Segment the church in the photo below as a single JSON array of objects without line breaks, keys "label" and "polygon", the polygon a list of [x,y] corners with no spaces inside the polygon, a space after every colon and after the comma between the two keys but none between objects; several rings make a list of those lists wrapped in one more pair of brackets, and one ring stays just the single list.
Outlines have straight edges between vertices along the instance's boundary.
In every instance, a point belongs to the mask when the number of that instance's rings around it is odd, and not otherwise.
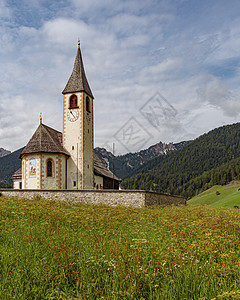
[{"label": "church", "polygon": [[78,189],[119,189],[120,180],[109,170],[106,167],[98,156],[94,152],[94,127],[93,104],[94,98],[87,79],[84,68],[80,47],[80,42],[78,42],[78,47],[72,73],[63,91],[63,129],[62,133],[42,123],[42,119],[40,116],[40,124],[26,146],[21,153],[20,156],[23,166],[12,175],[13,189],[67,189],[71,190]]}]

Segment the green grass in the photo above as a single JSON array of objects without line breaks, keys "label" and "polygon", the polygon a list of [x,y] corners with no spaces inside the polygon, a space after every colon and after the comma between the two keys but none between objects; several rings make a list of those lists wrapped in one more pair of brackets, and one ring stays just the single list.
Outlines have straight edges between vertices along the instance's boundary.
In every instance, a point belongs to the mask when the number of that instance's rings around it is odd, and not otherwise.
[{"label": "green grass", "polygon": [[[187,202],[188,204],[207,205],[223,207],[230,207],[239,206],[240,208],[240,192],[238,189],[240,188],[240,184],[233,184],[235,185],[228,184],[230,185],[220,186],[214,186],[200,194],[194,197]],[[216,193],[218,190],[219,194]]]},{"label": "green grass", "polygon": [[23,200],[0,197],[0,299],[142,299],[240,299],[240,247],[240,211],[235,209],[200,206],[159,207],[150,209],[98,206],[39,200]]}]

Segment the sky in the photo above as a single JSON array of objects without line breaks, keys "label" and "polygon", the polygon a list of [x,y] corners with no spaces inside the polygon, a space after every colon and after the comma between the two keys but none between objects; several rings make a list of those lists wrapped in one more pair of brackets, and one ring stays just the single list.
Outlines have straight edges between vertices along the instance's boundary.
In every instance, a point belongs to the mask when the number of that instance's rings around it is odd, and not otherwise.
[{"label": "sky", "polygon": [[240,117],[240,1],[236,0],[113,0],[0,0],[0,147],[13,151],[25,146],[39,125],[39,113],[43,114],[43,123],[62,132],[62,92],[71,74],[77,50],[77,40],[81,40],[81,49],[87,78],[94,96],[95,147],[104,147],[116,154],[139,151],[159,142],[174,143],[195,138],[217,127],[238,122]]}]

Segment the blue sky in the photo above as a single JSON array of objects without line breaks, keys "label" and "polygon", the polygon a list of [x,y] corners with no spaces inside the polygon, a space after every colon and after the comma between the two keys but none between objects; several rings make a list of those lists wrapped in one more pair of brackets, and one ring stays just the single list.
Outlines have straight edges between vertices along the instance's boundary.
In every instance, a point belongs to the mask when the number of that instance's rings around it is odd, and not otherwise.
[{"label": "blue sky", "polygon": [[69,0],[65,1],[25,0],[20,1],[0,0],[0,89],[1,93],[0,108],[0,146],[13,151],[25,145],[33,134],[39,123],[39,113],[43,112],[43,123],[62,131],[62,91],[71,73],[77,49],[77,39],[81,39],[81,48],[86,72],[95,100],[95,146],[106,146],[109,150],[114,141],[116,154],[143,149],[160,141],[168,143],[192,139],[214,128],[239,121],[240,103],[239,99],[240,91],[240,2],[233,0],[228,1],[216,0],[158,0],[131,0],[127,1],[105,0]]}]

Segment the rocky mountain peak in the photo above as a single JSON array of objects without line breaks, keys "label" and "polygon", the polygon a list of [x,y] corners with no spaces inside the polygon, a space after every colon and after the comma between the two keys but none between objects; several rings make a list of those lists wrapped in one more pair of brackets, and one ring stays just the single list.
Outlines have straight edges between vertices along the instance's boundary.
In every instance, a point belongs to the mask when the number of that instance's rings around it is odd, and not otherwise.
[{"label": "rocky mountain peak", "polygon": [[11,153],[12,152],[3,148],[0,148],[0,157],[6,156],[7,155]]},{"label": "rocky mountain peak", "polygon": [[160,141],[160,142],[152,146],[147,149],[134,153],[128,153],[123,155],[115,156],[104,148],[100,148],[98,147],[94,149],[96,153],[110,170],[114,172],[118,177],[123,179],[129,175],[135,168],[143,164],[147,161],[159,156],[167,154],[168,152],[177,150],[184,147],[188,142],[183,142],[176,144],[171,143],[167,144]]}]

